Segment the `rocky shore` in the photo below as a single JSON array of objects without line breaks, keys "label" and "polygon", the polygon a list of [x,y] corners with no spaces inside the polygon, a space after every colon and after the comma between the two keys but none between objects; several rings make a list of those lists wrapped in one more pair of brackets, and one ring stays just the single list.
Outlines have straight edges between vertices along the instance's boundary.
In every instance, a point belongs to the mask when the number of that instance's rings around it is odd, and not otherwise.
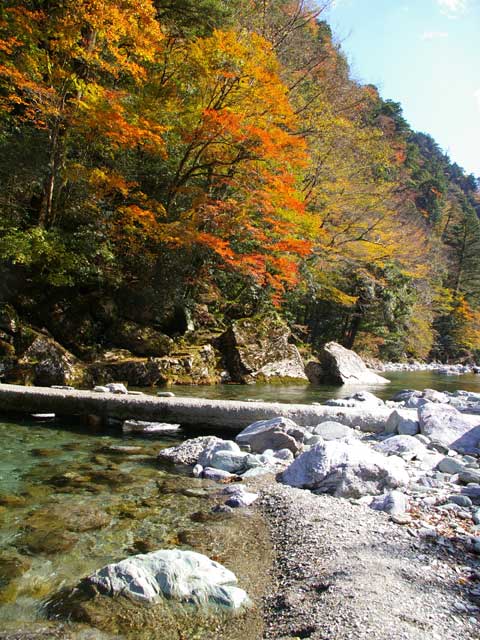
[{"label": "rocky shore", "polygon": [[291,640],[295,638],[311,638],[317,640],[347,640],[367,638],[371,640],[477,640],[480,636],[477,608],[470,599],[469,589],[480,577],[478,563],[458,544],[441,546],[420,535],[415,527],[395,524],[386,515],[332,496],[317,496],[309,492],[275,483],[263,491],[260,506],[268,522],[275,551],[273,591],[265,597],[265,640]]},{"label": "rocky shore", "polygon": [[[160,453],[162,459],[194,465],[194,474],[212,479],[216,468],[222,481],[245,482],[231,488],[239,499],[220,508],[239,507],[260,510],[268,524],[274,552],[272,587],[264,599],[265,640],[312,638],[320,640],[356,638],[426,640],[479,639],[480,611],[480,421],[475,414],[480,400],[479,395],[465,392],[446,394],[427,390],[423,392],[404,391],[387,404],[394,409],[386,431],[368,433],[332,421],[304,428],[282,417],[249,425],[234,441],[196,439]],[[350,407],[383,403],[371,395],[361,392],[340,401]],[[401,415],[404,406],[417,407],[418,421]]]}]

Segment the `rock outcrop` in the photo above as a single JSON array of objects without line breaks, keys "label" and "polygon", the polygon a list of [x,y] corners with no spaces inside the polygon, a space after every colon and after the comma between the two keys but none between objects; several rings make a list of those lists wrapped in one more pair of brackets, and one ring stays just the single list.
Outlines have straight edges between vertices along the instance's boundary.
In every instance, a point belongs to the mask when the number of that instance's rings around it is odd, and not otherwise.
[{"label": "rock outcrop", "polygon": [[169,355],[160,357],[139,358],[128,352],[122,351],[108,352],[105,357],[93,363],[90,367],[91,376],[97,384],[103,384],[115,380],[122,380],[132,386],[149,386],[171,384],[214,384],[220,381],[220,374],[217,368],[217,361],[214,349],[209,343],[201,346],[190,346]]},{"label": "rock outcrop", "polygon": [[320,353],[318,367],[314,362],[307,365],[306,371],[309,376],[310,382],[317,384],[325,383],[338,384],[388,384],[390,381],[376,374],[368,369],[362,359],[354,352],[334,342],[330,342],[325,345]]},{"label": "rock outcrop", "polygon": [[298,350],[294,345],[289,343],[290,331],[287,325],[277,314],[270,312],[234,321],[229,328],[218,340],[218,346],[223,356],[226,368],[232,381],[244,383],[255,382],[281,382],[294,381],[307,382],[302,359]]},{"label": "rock outcrop", "polygon": [[22,329],[15,337],[15,348],[17,359],[5,372],[4,381],[9,382],[18,382],[22,384],[33,384],[37,386],[65,385],[78,386],[89,384],[90,380],[87,367],[73,355],[48,335],[29,329]]},{"label": "rock outcrop", "polygon": [[150,327],[140,325],[130,321],[123,321],[114,326],[109,333],[109,339],[112,345],[130,350],[135,356],[152,357],[160,357],[170,354],[174,346],[174,341],[168,336]]}]

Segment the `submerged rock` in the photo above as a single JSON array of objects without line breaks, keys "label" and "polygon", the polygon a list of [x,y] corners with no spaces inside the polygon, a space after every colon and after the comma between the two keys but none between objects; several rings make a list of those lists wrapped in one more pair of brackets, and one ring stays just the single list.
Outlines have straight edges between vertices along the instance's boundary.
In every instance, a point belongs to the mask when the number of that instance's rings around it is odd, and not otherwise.
[{"label": "submerged rock", "polygon": [[164,433],[166,434],[178,432],[180,428],[180,424],[175,424],[152,422],[137,420],[126,420],[122,426],[123,433],[139,433],[143,434]]},{"label": "submerged rock", "polygon": [[113,564],[108,565],[82,581],[82,585],[91,585],[102,593],[112,596],[123,595],[144,603],[153,603],[164,597],[170,598],[185,602],[191,602],[199,606],[210,604],[220,605],[233,610],[249,604],[247,593],[236,586],[237,580],[235,574],[218,563],[199,553],[179,550],[161,550],[151,553],[134,556]]},{"label": "submerged rock", "polygon": [[329,400],[324,403],[326,406],[347,407],[352,407],[369,408],[382,407],[385,405],[384,401],[367,391],[360,391],[344,398],[334,398]]},{"label": "submerged rock", "polygon": [[327,493],[340,497],[349,497],[358,498],[362,496],[379,494],[389,489],[394,489],[408,484],[409,480],[403,460],[393,456],[389,458],[371,449],[366,445],[360,442],[344,441],[331,441],[318,444],[300,455],[280,476],[281,482],[295,487],[311,489],[321,493]]}]

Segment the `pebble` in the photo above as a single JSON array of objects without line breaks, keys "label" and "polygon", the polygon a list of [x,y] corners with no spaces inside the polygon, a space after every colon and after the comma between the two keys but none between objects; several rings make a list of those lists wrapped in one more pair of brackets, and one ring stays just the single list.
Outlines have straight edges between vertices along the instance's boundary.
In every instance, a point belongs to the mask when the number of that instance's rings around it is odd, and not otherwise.
[{"label": "pebble", "polygon": [[398,515],[392,515],[390,518],[391,521],[397,524],[402,525],[410,524],[412,522],[412,518],[410,515],[406,514],[400,514]]},{"label": "pebble", "polygon": [[468,496],[458,495],[454,494],[456,495],[450,495],[448,498],[448,502],[459,506],[468,508],[472,506],[473,505],[472,501]]}]

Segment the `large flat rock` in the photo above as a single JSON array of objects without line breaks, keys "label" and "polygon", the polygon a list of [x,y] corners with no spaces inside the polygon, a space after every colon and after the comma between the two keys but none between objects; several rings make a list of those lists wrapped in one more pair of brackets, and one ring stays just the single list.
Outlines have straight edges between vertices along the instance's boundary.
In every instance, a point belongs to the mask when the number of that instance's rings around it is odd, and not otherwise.
[{"label": "large flat rock", "polygon": [[[69,390],[0,384],[0,412],[13,412],[36,413],[54,412],[60,415],[88,415],[109,416],[124,419],[147,420],[195,426],[200,428],[207,427],[238,431],[258,420],[267,420],[277,416],[283,416],[291,419],[300,426],[316,425],[325,421],[334,420],[348,426],[357,426],[364,431],[379,432],[384,430],[392,409],[379,407],[369,408],[330,407],[317,405],[235,401],[172,397],[167,398],[145,395],[119,395],[78,390]],[[412,419],[416,419],[416,411],[412,410]]]}]

